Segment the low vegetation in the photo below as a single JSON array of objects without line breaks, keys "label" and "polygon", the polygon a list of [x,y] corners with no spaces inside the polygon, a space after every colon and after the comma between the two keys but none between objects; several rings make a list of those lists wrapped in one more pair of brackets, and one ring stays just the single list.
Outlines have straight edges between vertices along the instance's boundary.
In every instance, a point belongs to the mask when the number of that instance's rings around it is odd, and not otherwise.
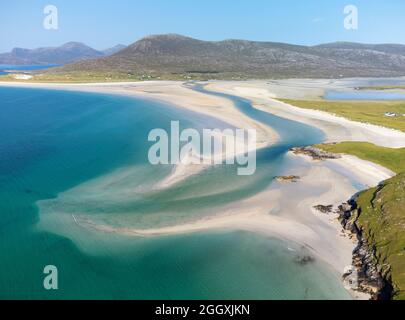
[{"label": "low vegetation", "polygon": [[372,86],[360,87],[359,90],[405,90],[405,85],[386,85],[382,86]]},{"label": "low vegetation", "polygon": [[360,213],[357,223],[362,229],[363,235],[367,240],[367,242],[375,247],[376,252],[375,261],[381,266],[386,278],[390,280],[394,291],[394,299],[405,300],[405,173],[401,173],[395,177],[386,181],[378,187],[363,192],[359,197],[357,202]]},{"label": "low vegetation", "polygon": [[[397,45],[393,49],[391,45],[366,45],[351,43],[338,43],[314,46],[304,46],[281,43],[240,40],[204,41],[175,34],[164,34],[145,37],[130,45],[112,56],[76,62],[58,69],[49,70],[49,73],[64,73],[87,72],[91,74],[114,72],[125,74],[130,73],[138,76],[145,75],[175,79],[190,77],[198,80],[215,79],[222,80],[288,78],[327,78],[387,76],[388,77],[401,76],[405,74],[405,46]],[[385,59],[380,59],[383,53]]]},{"label": "low vegetation", "polygon": [[[215,73],[191,72],[193,73],[178,73],[164,74],[144,73],[136,74],[128,73],[103,71],[95,72],[85,72],[74,71],[70,72],[57,72],[31,73],[32,78],[28,80],[16,79],[14,74],[0,76],[0,81],[25,82],[33,82],[46,83],[50,82],[65,83],[91,83],[114,82],[129,82],[165,80],[182,81],[191,81],[195,80],[206,81],[216,79]],[[246,78],[241,75],[235,75],[231,77],[234,80],[246,80]]]},{"label": "low vegetation", "polygon": [[337,144],[330,144],[318,145],[317,147],[325,151],[333,153],[343,154],[350,154],[356,156],[361,159],[373,162],[381,165],[397,173],[405,172],[405,148],[396,149],[377,146],[373,144],[369,143],[361,142],[345,142]]},{"label": "low vegetation", "polygon": [[40,74],[29,74],[33,77],[26,80],[16,79],[14,74],[0,76],[0,81],[23,82],[48,83],[48,82],[65,83],[89,83],[112,82],[135,81],[140,81],[143,79],[136,76],[111,73],[94,73],[90,74],[81,72],[77,72],[73,74],[46,74],[48,73]]},{"label": "low vegetation", "polygon": [[[302,108],[318,110],[328,112],[355,121],[373,124],[403,131],[405,131],[405,105],[405,101],[336,101],[314,100],[298,100],[280,99],[280,101]],[[399,115],[395,117],[389,117],[384,114],[389,112]]]},{"label": "low vegetation", "polygon": [[[322,150],[333,153],[342,154],[350,154],[362,159],[379,164],[399,174],[395,177],[387,180],[377,187],[365,191],[360,194],[357,201],[360,212],[357,223],[361,227],[363,235],[369,244],[375,248],[376,254],[374,258],[382,268],[384,276],[391,282],[394,292],[394,299],[405,300],[405,148],[398,149],[386,148],[363,142],[342,142],[344,143],[320,145],[316,146]],[[330,101],[318,100],[320,101],[284,100],[282,101],[302,108],[319,110],[335,114],[356,121],[368,123],[405,131],[405,103],[401,102],[381,101],[383,102]],[[385,87],[372,87],[375,90],[401,89],[405,87],[389,86]],[[388,117],[384,115],[388,112],[395,113],[397,117]]]},{"label": "low vegetation", "polygon": [[357,203],[360,210],[360,214],[357,223],[362,229],[363,235],[367,240],[376,250],[376,261],[382,268],[386,278],[391,281],[394,291],[394,299],[405,300],[405,148],[395,149],[380,147],[369,143],[355,142],[345,142],[337,144],[318,145],[317,147],[328,152],[351,154],[365,160],[372,161],[390,169],[398,174],[398,175],[382,183],[379,187],[370,189],[365,191],[360,194]]}]

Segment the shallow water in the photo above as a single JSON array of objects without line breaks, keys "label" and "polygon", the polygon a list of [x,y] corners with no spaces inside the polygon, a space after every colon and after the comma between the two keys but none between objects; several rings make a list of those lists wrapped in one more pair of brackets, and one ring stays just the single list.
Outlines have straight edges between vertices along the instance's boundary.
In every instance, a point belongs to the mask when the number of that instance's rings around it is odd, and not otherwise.
[{"label": "shallow water", "polygon": [[[149,299],[153,298],[262,299],[314,299],[349,298],[337,275],[322,263],[317,261],[303,265],[296,260],[309,253],[293,244],[244,232],[220,232],[144,239],[132,238],[85,229],[74,223],[72,214],[88,217],[97,222],[114,226],[153,227],[173,224],[214,213],[216,207],[250,196],[266,188],[283,165],[284,156],[289,147],[320,139],[317,130],[278,118],[257,113],[246,101],[235,99],[239,108],[250,115],[275,126],[283,139],[280,143],[259,152],[257,174],[248,178],[238,177],[234,166],[217,166],[168,190],[154,191],[148,187],[170,173],[171,166],[151,167],[147,160],[147,135],[152,128],[168,128],[171,120],[181,120],[182,126],[201,128],[207,126],[219,127],[223,124],[218,121],[149,101],[116,96],[35,89],[0,88],[0,298],[22,298],[27,299],[50,298],[94,298]],[[51,292],[44,290],[42,286],[44,265],[55,264],[59,271],[59,290]]]},{"label": "shallow water", "polygon": [[383,90],[369,90],[347,91],[339,91],[331,90],[327,91],[324,97],[327,100],[405,100],[405,93],[392,92],[388,92]]},{"label": "shallow water", "polygon": [[58,66],[60,65],[1,65],[0,63],[0,75],[4,75],[9,73],[10,72],[6,72],[11,70],[13,71],[15,70],[24,71],[43,70]]}]

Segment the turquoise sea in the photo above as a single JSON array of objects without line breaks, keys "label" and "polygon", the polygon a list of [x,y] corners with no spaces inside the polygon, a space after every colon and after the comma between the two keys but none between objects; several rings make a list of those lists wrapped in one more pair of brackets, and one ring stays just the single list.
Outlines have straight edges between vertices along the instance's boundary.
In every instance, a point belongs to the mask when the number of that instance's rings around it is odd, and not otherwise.
[{"label": "turquoise sea", "polygon": [[0,75],[4,75],[9,73],[11,71],[15,71],[17,70],[23,72],[29,71],[42,70],[50,68],[60,66],[58,65],[1,65],[0,63]]},{"label": "turquoise sea", "polygon": [[[83,228],[74,221],[73,217],[79,217],[104,226],[145,228],[172,225],[214,213],[216,207],[254,195],[270,185],[274,176],[283,168],[286,151],[291,147],[319,142],[323,139],[322,134],[316,129],[254,110],[247,101],[228,96],[240,110],[252,117],[275,128],[281,136],[281,142],[258,153],[258,171],[252,177],[240,177],[235,174],[237,168],[232,166],[216,166],[167,190],[155,190],[152,186],[171,172],[171,166],[152,167],[147,160],[147,151],[151,144],[147,140],[148,132],[155,128],[169,129],[171,120],[180,120],[182,128],[193,127],[200,130],[207,127],[220,128],[226,125],[219,121],[156,102],[119,96],[51,90],[0,87],[0,299],[291,299],[350,299],[338,275],[320,261],[304,264],[298,262],[299,258],[310,253],[296,244],[239,231],[218,231],[187,235],[144,238],[130,237]],[[58,268],[59,290],[48,291],[43,288],[43,270],[46,265],[54,265]]]}]

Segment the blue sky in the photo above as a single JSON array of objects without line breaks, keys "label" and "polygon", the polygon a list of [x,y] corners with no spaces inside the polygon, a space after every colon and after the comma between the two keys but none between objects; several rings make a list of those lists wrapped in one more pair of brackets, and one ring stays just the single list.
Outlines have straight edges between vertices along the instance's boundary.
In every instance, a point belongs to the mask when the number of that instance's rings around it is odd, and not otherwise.
[{"label": "blue sky", "polygon": [[[206,40],[219,40],[231,38],[272,41],[309,45],[337,41],[351,41],[371,43],[405,43],[405,0],[242,0],[56,0],[0,0],[0,52],[8,51],[14,47],[22,47],[33,48],[41,46],[57,46],[69,41],[78,41],[83,42],[97,49],[103,49],[119,43],[129,44],[146,35],[164,33],[178,33]],[[343,8],[349,4],[357,5],[359,12],[359,29],[348,31],[343,26],[344,15]],[[47,30],[43,29],[44,7],[50,4],[55,5],[59,11],[59,30]]]}]

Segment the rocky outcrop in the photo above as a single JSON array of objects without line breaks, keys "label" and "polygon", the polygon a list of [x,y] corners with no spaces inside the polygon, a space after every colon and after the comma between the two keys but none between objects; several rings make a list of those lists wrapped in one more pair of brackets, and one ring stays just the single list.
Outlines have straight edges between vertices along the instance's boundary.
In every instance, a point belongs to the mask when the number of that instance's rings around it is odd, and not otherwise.
[{"label": "rocky outcrop", "polygon": [[296,263],[302,266],[310,264],[314,262],[315,262],[315,258],[311,256],[307,255],[303,255],[305,256],[298,256],[295,260]]},{"label": "rocky outcrop", "polygon": [[321,150],[311,146],[310,146],[305,147],[293,148],[290,150],[295,154],[302,154],[308,156],[309,156],[314,160],[338,159],[341,158],[341,155],[332,153],[325,151]]},{"label": "rocky outcrop", "polygon": [[333,205],[326,205],[328,206],[322,205],[318,205],[314,206],[314,210],[315,208],[316,210],[321,212],[322,213],[327,214],[332,213],[333,209]]},{"label": "rocky outcrop", "polygon": [[299,176],[291,175],[289,176],[278,176],[274,178],[279,182],[286,183],[295,183],[299,181],[300,179],[300,177]]},{"label": "rocky outcrop", "polygon": [[386,265],[380,265],[376,256],[376,251],[374,246],[368,243],[366,239],[363,235],[362,231],[357,222],[360,212],[354,199],[341,205],[338,210],[339,220],[344,230],[348,233],[350,237],[356,239],[357,245],[353,252],[352,266],[347,268],[343,276],[344,285],[351,289],[357,291],[370,294],[372,300],[388,300],[392,298],[393,291],[389,278]]}]

